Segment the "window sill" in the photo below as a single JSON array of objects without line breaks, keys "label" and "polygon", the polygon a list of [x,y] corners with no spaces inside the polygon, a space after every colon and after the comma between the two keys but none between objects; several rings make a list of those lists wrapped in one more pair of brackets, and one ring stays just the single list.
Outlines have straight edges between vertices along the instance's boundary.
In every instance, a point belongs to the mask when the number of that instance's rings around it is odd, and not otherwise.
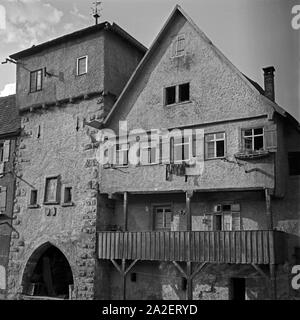
[{"label": "window sill", "polygon": [[81,77],[88,74],[87,73],[87,72],[81,74],[77,74],[76,73],[75,78]]},{"label": "window sill", "polygon": [[54,202],[45,202],[42,204],[47,205],[59,205],[60,203],[56,201]]},{"label": "window sill", "polygon": [[41,90],[31,91],[30,90],[28,94],[38,93],[39,92],[43,91],[43,89],[39,89]]},{"label": "window sill", "polygon": [[61,206],[64,207],[70,207],[74,206],[74,203],[72,202],[68,203],[62,203]]},{"label": "window sill", "polygon": [[187,100],[189,101],[178,102],[171,104],[164,104],[164,107],[171,107],[183,105],[192,103],[193,101],[191,100]]},{"label": "window sill", "polygon": [[222,157],[208,158],[203,159],[206,161],[217,160],[222,160],[226,159],[226,156],[224,156]]},{"label": "window sill", "polygon": [[37,204],[35,205],[28,205],[28,209],[37,209],[41,207]]}]

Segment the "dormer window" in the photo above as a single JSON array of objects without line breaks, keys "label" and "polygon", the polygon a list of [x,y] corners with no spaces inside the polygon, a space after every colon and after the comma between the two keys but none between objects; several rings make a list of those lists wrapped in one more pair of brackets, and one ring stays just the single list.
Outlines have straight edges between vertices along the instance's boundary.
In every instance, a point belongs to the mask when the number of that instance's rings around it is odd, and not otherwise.
[{"label": "dormer window", "polygon": [[79,76],[87,73],[88,67],[88,56],[84,56],[77,59],[77,75]]},{"label": "dormer window", "polygon": [[43,70],[41,69],[38,70],[30,72],[30,91],[31,93],[35,92],[43,90],[42,89],[42,78]]},{"label": "dormer window", "polygon": [[173,42],[172,53],[172,58],[183,56],[185,53],[185,35],[183,34],[179,35],[178,35]]}]

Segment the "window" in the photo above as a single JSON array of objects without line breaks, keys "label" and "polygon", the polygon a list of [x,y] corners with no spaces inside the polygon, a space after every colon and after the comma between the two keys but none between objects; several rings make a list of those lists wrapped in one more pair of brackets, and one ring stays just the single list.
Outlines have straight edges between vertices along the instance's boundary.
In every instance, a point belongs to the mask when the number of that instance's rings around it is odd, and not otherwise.
[{"label": "window", "polygon": [[204,230],[225,231],[235,231],[241,229],[240,222],[241,224],[240,213],[240,204],[221,204],[215,206],[214,213],[210,213],[205,215],[203,221],[204,225]]},{"label": "window", "polygon": [[254,151],[263,150],[264,148],[264,129],[262,128],[253,128],[251,129],[246,129],[242,130],[242,137],[243,149],[247,151]]},{"label": "window", "polygon": [[164,99],[164,103],[165,105],[169,105],[177,103],[187,102],[190,101],[190,84],[188,83],[178,85],[165,88]]},{"label": "window", "polygon": [[145,141],[140,143],[140,164],[142,165],[153,164],[157,163],[158,150],[157,145],[155,142],[147,141]]},{"label": "window", "polygon": [[32,72],[30,72],[30,91],[31,93],[39,91],[43,90],[42,89],[42,69],[37,70]]},{"label": "window", "polygon": [[47,204],[55,203],[53,204],[55,204],[59,202],[58,196],[59,194],[59,188],[58,177],[52,177],[50,178],[46,178],[45,193],[44,202]]},{"label": "window", "polygon": [[172,53],[172,57],[179,57],[184,55],[185,53],[185,38],[184,34],[180,34],[182,35],[178,35],[173,42]]},{"label": "window", "polygon": [[214,134],[209,134],[205,135],[205,151],[206,159],[208,159],[221,158],[225,156],[225,133],[212,133]]},{"label": "window", "polygon": [[65,187],[64,190],[64,204],[72,204],[72,187]]},{"label": "window", "polygon": [[188,101],[190,100],[189,89],[189,83],[187,83],[179,85],[179,100],[177,101],[182,102]]},{"label": "window", "polygon": [[289,175],[293,176],[300,175],[300,152],[290,152],[288,153],[289,169]]},{"label": "window", "polygon": [[0,214],[4,212],[5,212],[6,208],[6,202],[7,188],[2,186],[0,186]]},{"label": "window", "polygon": [[4,144],[2,143],[0,143],[0,163],[3,162],[3,156],[4,148]]},{"label": "window", "polygon": [[191,153],[191,141],[190,137],[186,137],[182,136],[178,137],[173,137],[169,140],[171,140],[171,162],[180,163],[178,162],[186,161],[190,160],[191,156],[190,151]]},{"label": "window", "polygon": [[128,161],[129,145],[128,143],[122,143],[124,144],[118,143],[116,146],[116,164],[121,166],[125,166],[128,165]]},{"label": "window", "polygon": [[160,206],[154,208],[154,229],[157,230],[170,230],[171,226],[172,214],[171,206]]},{"label": "window", "polygon": [[31,190],[30,195],[30,200],[29,207],[31,206],[35,207],[33,206],[37,206],[38,192],[37,190]]},{"label": "window", "polygon": [[77,59],[77,76],[82,75],[87,73],[88,65],[88,56],[84,56]]},{"label": "window", "polygon": [[174,104],[176,101],[176,87],[174,86],[170,87],[165,88],[165,104],[167,105]]}]

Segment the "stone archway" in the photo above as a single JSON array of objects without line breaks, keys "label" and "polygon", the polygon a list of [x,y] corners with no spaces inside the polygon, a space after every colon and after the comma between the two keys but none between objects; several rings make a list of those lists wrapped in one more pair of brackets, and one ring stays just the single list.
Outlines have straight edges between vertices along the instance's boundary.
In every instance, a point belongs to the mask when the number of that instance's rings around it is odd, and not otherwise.
[{"label": "stone archway", "polygon": [[70,298],[69,295],[74,282],[71,267],[65,255],[55,246],[48,242],[47,242],[34,251],[30,258],[29,258],[25,267],[22,280],[23,294],[31,296],[39,296],[66,299]]}]

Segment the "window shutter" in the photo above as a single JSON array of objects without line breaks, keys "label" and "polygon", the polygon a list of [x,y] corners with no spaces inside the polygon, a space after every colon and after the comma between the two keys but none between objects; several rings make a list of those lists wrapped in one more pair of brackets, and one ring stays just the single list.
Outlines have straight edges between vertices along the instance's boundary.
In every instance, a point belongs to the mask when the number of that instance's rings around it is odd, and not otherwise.
[{"label": "window shutter", "polygon": [[0,177],[3,175],[4,171],[4,163],[2,162],[0,162]]},{"label": "window shutter", "polygon": [[241,225],[240,212],[232,212],[232,231],[237,231],[241,230]]},{"label": "window shutter", "polygon": [[193,133],[192,136],[192,157],[196,157],[196,146],[197,138],[196,133]]},{"label": "window shutter", "polygon": [[224,213],[223,218],[223,230],[229,231],[232,230],[232,215],[229,213]]},{"label": "window shutter", "polygon": [[267,151],[272,152],[276,152],[277,150],[277,128],[276,124],[271,124],[273,125],[269,125],[264,128],[265,138],[265,146]]},{"label": "window shutter", "polygon": [[172,213],[170,212],[165,212],[165,227],[169,229],[170,228],[171,228]]},{"label": "window shutter", "polygon": [[3,162],[5,162],[9,161],[10,149],[10,140],[6,140],[4,143],[3,150]]},{"label": "window shutter", "polygon": [[160,154],[161,159],[161,163],[170,163],[170,141],[168,137],[166,138],[163,137],[161,140],[161,148],[160,146],[161,152],[161,156]]},{"label": "window shutter", "polygon": [[212,231],[213,229],[213,215],[211,214],[206,214],[208,215],[205,214],[204,216],[206,228],[205,227],[206,231]]},{"label": "window shutter", "polygon": [[155,214],[154,224],[154,228],[155,230],[160,229],[164,228],[163,227],[163,215],[160,211],[159,214],[157,211]]},{"label": "window shutter", "polygon": [[6,210],[6,200],[7,188],[5,187],[0,187],[0,212],[2,212]]}]

